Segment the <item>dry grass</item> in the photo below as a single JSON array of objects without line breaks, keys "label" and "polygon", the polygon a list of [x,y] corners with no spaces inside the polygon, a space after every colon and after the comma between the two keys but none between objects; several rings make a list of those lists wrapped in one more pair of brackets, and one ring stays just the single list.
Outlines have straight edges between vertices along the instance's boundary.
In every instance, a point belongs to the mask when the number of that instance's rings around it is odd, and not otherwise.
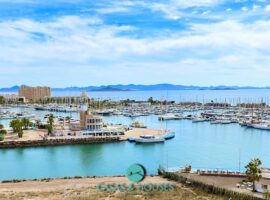
[{"label": "dry grass", "polygon": [[126,192],[104,193],[96,191],[96,185],[101,183],[112,184],[119,184],[117,183],[130,184],[129,180],[125,177],[92,177],[64,179],[53,179],[46,181],[38,180],[40,181],[30,181],[15,183],[0,183],[0,200],[41,200],[45,199],[54,200],[60,200],[64,199],[71,200],[142,200],[174,200],[178,199],[182,200],[223,200],[224,198],[206,193],[198,189],[185,186],[179,183],[173,182],[158,176],[147,176],[141,184],[153,183],[156,184],[169,183],[173,183],[177,186],[175,190],[170,192],[159,192],[147,193],[140,191]]},{"label": "dry grass", "polygon": [[175,191],[169,192],[158,192],[154,193],[136,192],[122,193],[118,192],[114,193],[105,193],[97,192],[94,188],[74,189],[70,189],[58,191],[48,192],[15,192],[17,193],[12,192],[0,193],[0,199],[20,200],[25,199],[43,199],[58,200],[62,199],[73,200],[96,200],[100,199],[109,200],[154,200],[159,199],[174,200],[178,199],[183,200],[223,200],[224,198],[206,193],[200,190],[188,188],[183,186],[179,185]]}]

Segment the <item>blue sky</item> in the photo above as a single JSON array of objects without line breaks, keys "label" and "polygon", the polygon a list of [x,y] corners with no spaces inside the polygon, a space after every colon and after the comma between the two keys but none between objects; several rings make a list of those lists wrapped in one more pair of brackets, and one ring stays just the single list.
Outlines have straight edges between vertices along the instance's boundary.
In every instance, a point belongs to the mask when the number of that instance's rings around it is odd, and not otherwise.
[{"label": "blue sky", "polygon": [[150,1],[132,0],[45,0],[0,0],[0,87],[7,87],[20,84],[35,85],[49,85],[55,87],[137,83],[142,84],[168,83],[205,86],[212,85],[236,85],[269,86],[270,64],[270,2],[266,0],[191,0],[187,1],[179,0],[156,0]]}]

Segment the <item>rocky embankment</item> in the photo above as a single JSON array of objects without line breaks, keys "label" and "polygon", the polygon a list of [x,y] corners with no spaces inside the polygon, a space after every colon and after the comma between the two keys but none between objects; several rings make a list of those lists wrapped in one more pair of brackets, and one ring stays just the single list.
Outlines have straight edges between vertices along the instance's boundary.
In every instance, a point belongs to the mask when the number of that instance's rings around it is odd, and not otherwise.
[{"label": "rocky embankment", "polygon": [[8,141],[0,142],[0,149],[9,148],[31,147],[50,146],[70,145],[83,144],[102,143],[117,142],[121,141],[119,137],[92,137],[90,138],[73,138],[53,139],[47,139],[37,140],[17,141]]}]

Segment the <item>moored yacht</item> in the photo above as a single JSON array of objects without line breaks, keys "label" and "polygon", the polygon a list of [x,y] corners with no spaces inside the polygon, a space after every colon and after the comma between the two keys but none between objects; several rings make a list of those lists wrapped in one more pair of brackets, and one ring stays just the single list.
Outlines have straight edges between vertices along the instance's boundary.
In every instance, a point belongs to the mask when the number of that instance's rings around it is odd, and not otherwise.
[{"label": "moored yacht", "polygon": [[142,135],[144,136],[140,136],[140,138],[136,138],[135,141],[137,143],[157,143],[164,142],[165,140],[164,138],[160,137],[156,137],[152,135]]},{"label": "moored yacht", "polygon": [[253,124],[250,126],[256,129],[267,130],[269,130],[270,132],[270,124],[262,123],[258,124]]},{"label": "moored yacht", "polygon": [[193,123],[199,122],[203,122],[207,120],[206,119],[202,117],[194,117],[192,120]]},{"label": "moored yacht", "polygon": [[179,115],[176,116],[175,114],[171,113],[167,113],[167,114],[159,116],[158,120],[159,118],[160,121],[163,120],[161,121],[166,120],[171,120],[182,119],[183,117]]},{"label": "moored yacht", "polygon": [[160,137],[163,138],[166,140],[173,139],[175,136],[175,132],[168,132],[162,136]]}]

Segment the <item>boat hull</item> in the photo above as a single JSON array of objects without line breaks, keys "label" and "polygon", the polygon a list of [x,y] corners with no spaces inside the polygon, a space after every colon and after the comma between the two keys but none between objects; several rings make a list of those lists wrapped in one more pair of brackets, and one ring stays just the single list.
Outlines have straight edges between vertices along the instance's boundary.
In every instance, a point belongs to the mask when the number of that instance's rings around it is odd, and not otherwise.
[{"label": "boat hull", "polygon": [[165,142],[165,139],[163,138],[147,139],[139,138],[134,141],[137,143],[143,143],[147,144],[152,143],[161,143]]}]

